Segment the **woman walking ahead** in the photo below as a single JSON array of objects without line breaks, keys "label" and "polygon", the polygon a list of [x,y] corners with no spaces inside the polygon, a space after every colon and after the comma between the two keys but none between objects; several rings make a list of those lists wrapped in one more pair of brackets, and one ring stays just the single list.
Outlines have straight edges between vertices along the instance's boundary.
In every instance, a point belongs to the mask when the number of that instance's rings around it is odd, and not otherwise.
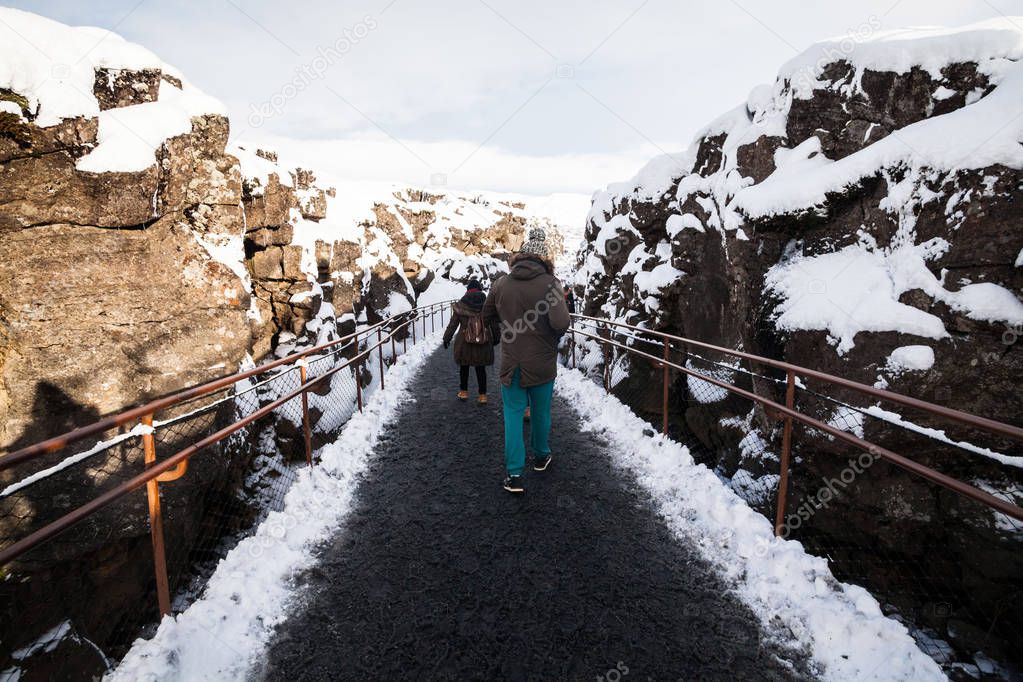
[{"label": "woman walking ahead", "polygon": [[486,367],[494,364],[494,346],[497,336],[495,325],[486,323],[481,314],[486,297],[478,280],[474,279],[469,282],[465,295],[452,305],[452,315],[443,338],[443,344],[446,349],[454,338],[453,358],[460,369],[460,389],[456,397],[463,401],[468,400],[469,369],[474,367],[479,391],[478,404],[487,404],[487,384]]}]

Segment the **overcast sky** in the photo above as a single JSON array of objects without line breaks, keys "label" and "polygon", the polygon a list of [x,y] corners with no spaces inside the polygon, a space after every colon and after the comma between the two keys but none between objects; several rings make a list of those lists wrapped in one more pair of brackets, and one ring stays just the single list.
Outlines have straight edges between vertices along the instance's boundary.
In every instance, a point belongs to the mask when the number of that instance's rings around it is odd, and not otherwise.
[{"label": "overcast sky", "polygon": [[37,0],[5,3],[70,24],[106,27],[151,49],[206,92],[224,101],[231,111],[233,134],[239,142],[277,147],[287,161],[309,165],[345,179],[388,180],[532,193],[585,192],[631,176],[650,156],[685,148],[696,130],[745,99],[752,86],[772,80],[780,65],[813,42],[868,26],[959,25],[1004,14],[1023,15],[1023,0],[861,0],[842,2],[727,0],[684,2],[677,0],[564,1],[538,0],[353,0],[347,1],[185,0]]}]

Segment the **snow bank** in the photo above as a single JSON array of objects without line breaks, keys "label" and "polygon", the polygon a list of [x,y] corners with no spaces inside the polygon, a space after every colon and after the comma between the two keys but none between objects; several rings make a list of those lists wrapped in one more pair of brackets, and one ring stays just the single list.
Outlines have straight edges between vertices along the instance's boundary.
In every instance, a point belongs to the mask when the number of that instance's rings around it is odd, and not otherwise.
[{"label": "snow bank", "polygon": [[842,354],[853,348],[856,333],[891,331],[933,339],[941,339],[950,336],[939,317],[898,301],[902,293],[918,289],[972,319],[990,322],[1002,321],[1012,325],[1023,324],[1023,304],[1012,292],[994,283],[975,283],[951,292],[927,267],[927,262],[941,255],[949,246],[944,240],[936,239],[919,244],[908,243],[910,235],[906,234],[889,248],[878,248],[870,239],[835,252],[811,257],[796,256],[771,268],[765,279],[765,288],[780,295],[782,299],[775,312],[777,328],[787,330],[827,330],[836,344],[837,353]]},{"label": "snow bank", "polygon": [[[848,62],[861,74],[864,69],[892,71],[905,74],[915,66],[928,72],[935,80],[941,80],[941,69],[949,63],[975,62],[983,67],[993,59],[1020,60],[1023,56],[1023,31],[1019,29],[1018,18],[1002,17],[960,27],[915,27],[890,30],[863,30],[860,35],[846,35],[817,43],[781,67],[778,77],[791,80],[796,97],[808,97],[813,88],[824,85],[815,79],[826,64],[841,58]],[[798,78],[803,74],[811,75],[811,79]]]},{"label": "snow bank", "polygon": [[[0,86],[26,98],[29,112],[37,126],[48,127],[74,117],[99,117],[98,146],[76,162],[79,170],[93,172],[144,170],[155,163],[154,151],[168,138],[191,131],[191,117],[210,113],[226,115],[226,108],[217,100],[207,96],[182,79],[179,73],[143,47],[126,41],[114,33],[94,27],[71,27],[31,13],[0,7]],[[94,92],[96,69],[123,70],[155,69],[178,80],[182,87],[161,80],[158,101],[102,111]]]},{"label": "snow bank", "polygon": [[792,643],[807,646],[827,680],[945,680],[939,666],[919,650],[904,626],[884,616],[877,602],[865,589],[836,582],[824,559],[807,555],[799,542],[776,539],[769,521],[746,504],[705,466],[695,464],[686,447],[662,436],[645,437],[646,423],[578,372],[560,372],[555,390],[581,415],[583,429],[599,432],[610,441],[609,451],[619,464],[634,474],[638,482],[650,492],[671,530],[684,542],[692,544],[735,585],[736,592],[758,616],[767,632]]},{"label": "snow bank", "polygon": [[287,494],[282,512],[271,512],[253,535],[241,541],[220,563],[200,599],[178,616],[164,618],[152,640],[137,640],[118,667],[105,678],[111,680],[150,680],[245,679],[249,668],[261,654],[276,625],[284,621],[296,592],[295,576],[313,564],[315,547],[336,532],[352,505],[359,478],[368,470],[373,449],[385,424],[410,397],[406,389],[422,362],[435,350],[439,334],[409,349],[388,372],[386,389],[376,391],[363,413],[355,413],[336,442],[317,451],[322,463],[312,469],[303,469]]},{"label": "snow bank", "polygon": [[838,193],[885,168],[904,166],[947,170],[978,169],[1000,164],[1015,169],[1023,169],[1023,118],[1018,116],[1018,106],[1023,97],[1023,61],[1006,69],[1004,77],[992,93],[974,103],[948,113],[923,120],[900,129],[892,134],[838,161],[830,162],[822,157],[813,173],[806,173],[801,165],[782,166],[762,182],[736,193],[733,206],[752,218],[792,213],[825,203],[828,193]]}]

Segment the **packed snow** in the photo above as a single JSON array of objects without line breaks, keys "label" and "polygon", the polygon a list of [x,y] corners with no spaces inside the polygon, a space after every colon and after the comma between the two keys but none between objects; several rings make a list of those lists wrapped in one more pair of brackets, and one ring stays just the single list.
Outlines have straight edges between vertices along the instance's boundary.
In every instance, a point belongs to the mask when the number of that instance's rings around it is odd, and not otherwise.
[{"label": "packed snow", "polygon": [[949,336],[940,317],[900,302],[900,295],[918,288],[935,299],[973,319],[992,322],[1002,321],[1012,325],[1023,324],[1023,303],[1010,291],[999,285],[988,282],[970,284],[953,291],[927,267],[927,262],[941,255],[949,244],[939,238],[919,244],[897,239],[887,248],[879,248],[867,237],[859,243],[834,252],[811,257],[795,256],[770,268],[765,281],[766,287],[783,298],[776,311],[776,326],[785,330],[826,330],[836,343],[837,353],[843,354],[854,347],[856,333],[891,331],[938,340]]},{"label": "packed snow", "polygon": [[93,27],[71,27],[35,14],[11,8],[0,8],[0,88],[8,89],[26,98],[38,126],[52,126],[67,118],[99,116],[99,104],[93,93],[95,69],[160,69],[176,77],[181,75],[145,48],[128,42],[110,31]]},{"label": "packed snow", "polygon": [[[78,170],[92,172],[127,172],[144,170],[156,164],[155,152],[167,139],[190,131],[192,117],[207,114],[227,114],[223,103],[204,94],[184,80],[177,71],[144,48],[103,29],[91,27],[71,27],[28,12],[0,7],[0,86],[25,98],[34,123],[43,127],[55,125],[66,119],[78,117],[99,117],[98,145],[76,163]],[[94,94],[95,69],[124,70],[156,69],[182,83],[180,88],[164,80],[160,82],[158,101],[100,111],[100,105]],[[21,108],[5,103],[7,112],[22,114]]]},{"label": "packed snow", "polygon": [[887,368],[895,372],[910,371],[925,371],[933,367],[935,360],[934,351],[930,346],[922,345],[910,345],[896,348],[889,356],[887,362]]},{"label": "packed snow", "polygon": [[876,600],[863,588],[838,582],[832,575],[825,559],[808,555],[798,542],[775,538],[770,521],[750,507],[705,466],[696,464],[686,447],[661,435],[646,436],[647,423],[578,372],[566,371],[559,374],[555,389],[582,417],[583,428],[600,434],[609,441],[608,450],[620,466],[634,474],[639,484],[649,491],[665,520],[680,541],[696,547],[735,587],[735,591],[759,617],[766,632],[790,644],[806,646],[827,680],[945,680],[937,664],[920,650],[904,626],[884,616]]}]

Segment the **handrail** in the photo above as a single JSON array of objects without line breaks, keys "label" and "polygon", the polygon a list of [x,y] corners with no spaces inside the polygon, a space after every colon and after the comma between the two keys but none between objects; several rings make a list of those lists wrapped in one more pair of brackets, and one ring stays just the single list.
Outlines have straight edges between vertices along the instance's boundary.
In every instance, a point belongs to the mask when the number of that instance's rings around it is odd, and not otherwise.
[{"label": "handrail", "polygon": [[367,327],[340,338],[284,357],[245,371],[235,373],[197,386],[193,386],[133,408],[128,409],[65,433],[36,443],[7,454],[0,454],[0,472],[40,455],[53,453],[90,436],[136,421],[144,415],[154,413],[193,399],[204,396],[248,378],[259,375],[286,364],[290,364],[310,355],[333,347],[372,332],[399,318],[421,310],[446,305],[450,301],[444,301],[398,313]]},{"label": "handrail", "polygon": [[621,327],[692,345],[788,371],[854,390],[861,393],[933,414],[970,426],[982,429],[1023,442],[1023,428],[949,408],[840,377],[794,364],[683,337],[616,321],[578,314],[572,314],[575,319],[588,320],[608,326]]},{"label": "handrail", "polygon": [[[58,518],[8,546],[0,549],[0,566],[4,566],[32,549],[62,533],[105,506],[161,477],[165,473],[174,469],[205,448],[217,443],[271,412],[291,400],[303,394],[340,370],[359,364],[374,350],[381,347],[387,341],[391,341],[397,332],[415,323],[420,311],[432,311],[451,302],[442,301],[396,314],[356,334],[378,329],[400,317],[408,318],[390,329],[388,335],[346,361],[321,375],[304,381],[297,389],[216,432],[188,446],[160,462],[148,466],[145,470],[97,497]],[[148,407],[224,380],[219,380],[193,389],[187,389],[179,394],[142,406]],[[285,357],[281,360],[297,360],[308,355],[312,349]],[[253,370],[233,375],[236,381],[253,375]],[[339,340],[316,347],[319,349],[336,344]],[[136,413],[138,407],[121,414]],[[276,361],[270,365],[279,366],[284,363]],[[148,412],[140,416],[153,414]]]},{"label": "handrail", "polygon": [[577,330],[575,333],[647,358],[662,366],[668,366],[771,408],[778,412],[844,441],[944,487],[982,503],[1018,520],[1023,521],[1023,508],[998,498],[988,493],[911,460],[894,452],[762,396],[670,361],[592,334]]}]

